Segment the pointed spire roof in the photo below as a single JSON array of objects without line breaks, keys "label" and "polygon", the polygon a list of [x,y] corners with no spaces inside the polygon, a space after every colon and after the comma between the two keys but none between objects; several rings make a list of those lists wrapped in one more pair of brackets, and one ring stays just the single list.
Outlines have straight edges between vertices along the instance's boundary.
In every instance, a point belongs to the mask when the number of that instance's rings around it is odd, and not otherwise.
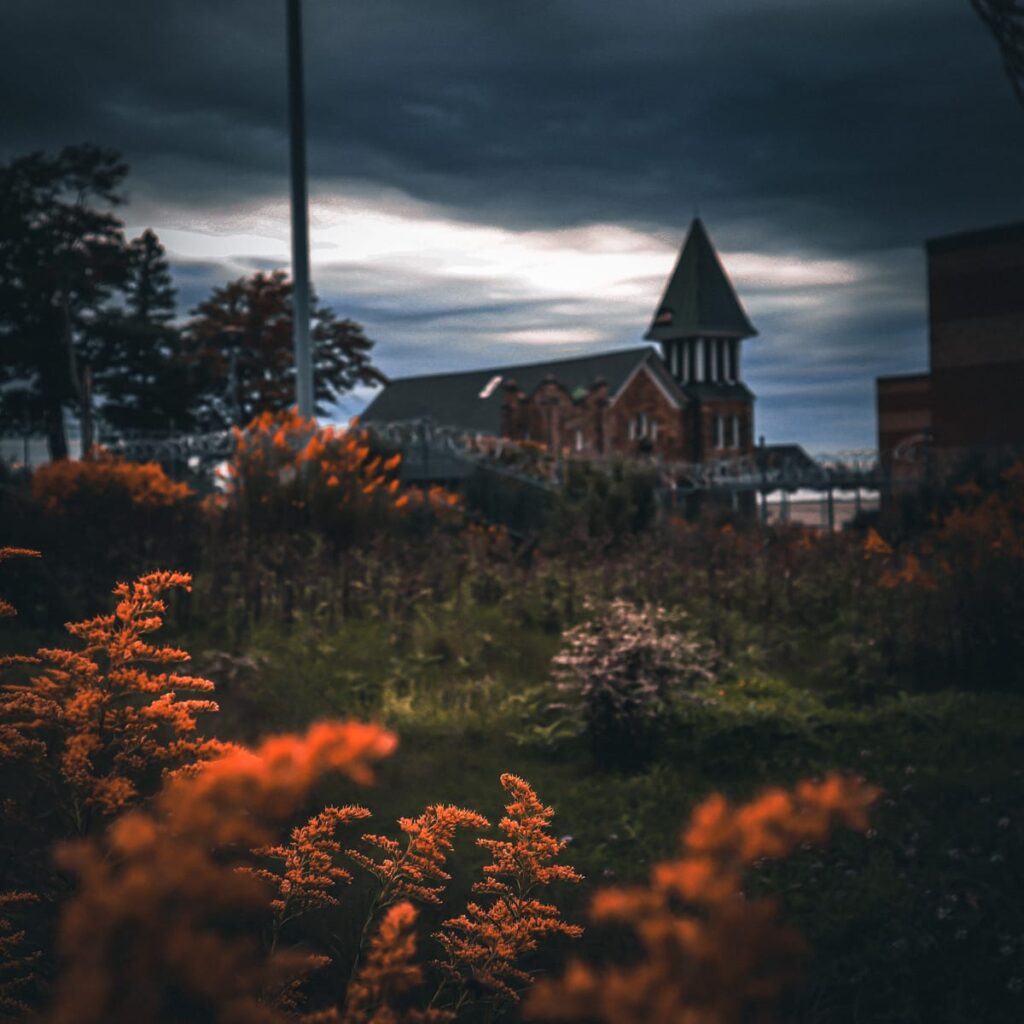
[{"label": "pointed spire roof", "polygon": [[679,258],[645,338],[660,341],[697,337],[747,338],[758,334],[747,317],[700,218],[694,217]]}]

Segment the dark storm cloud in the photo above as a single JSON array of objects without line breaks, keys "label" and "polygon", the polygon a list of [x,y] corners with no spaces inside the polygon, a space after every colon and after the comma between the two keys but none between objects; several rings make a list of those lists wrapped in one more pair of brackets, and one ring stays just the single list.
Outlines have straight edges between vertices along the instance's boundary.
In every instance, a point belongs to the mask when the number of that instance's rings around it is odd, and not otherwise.
[{"label": "dark storm cloud", "polygon": [[[679,232],[695,207],[732,227],[718,232],[723,246],[754,232],[825,251],[918,242],[923,236],[1004,217],[1024,171],[1024,131],[992,43],[964,0],[880,0],[874,3],[729,2],[681,4],[664,0],[611,4],[588,0],[533,0],[512,4],[483,0],[377,0],[373,3],[308,0],[305,15],[311,164],[316,179],[363,178],[489,221],[535,226],[613,219]],[[267,0],[135,4],[122,0],[85,4],[47,1],[8,7],[0,75],[8,109],[4,148],[11,152],[86,137],[120,146],[149,179],[199,198],[279,190],[285,169],[283,3]]]},{"label": "dark storm cloud", "polygon": [[[464,220],[516,229],[550,229],[590,223],[629,225],[677,245],[697,207],[721,250],[850,260],[863,271],[849,286],[793,288],[743,286],[740,292],[761,333],[746,361],[762,424],[795,431],[804,416],[859,407],[858,442],[871,440],[871,377],[925,365],[922,241],[932,235],[1024,218],[1024,118],[1002,73],[995,46],[965,0],[690,0],[635,0],[630,4],[588,0],[305,0],[307,98],[313,194],[408,196]],[[145,211],[168,202],[196,210],[285,194],[284,0],[180,0],[164,3],[37,1],[5,5],[0,65],[4,118],[0,157],[85,139],[119,147],[130,161],[132,201]],[[389,373],[420,371],[443,355],[446,368],[537,357],[537,347],[502,338],[502,330],[555,330],[576,321],[600,326],[605,347],[638,342],[649,310],[632,321],[599,297],[554,305],[534,295],[498,302],[487,285],[348,265],[317,281],[322,295],[389,344],[380,359]],[[191,307],[212,283],[264,262],[240,259],[232,264],[180,264],[176,269],[184,306]],[[551,356],[580,348],[571,338]]]}]

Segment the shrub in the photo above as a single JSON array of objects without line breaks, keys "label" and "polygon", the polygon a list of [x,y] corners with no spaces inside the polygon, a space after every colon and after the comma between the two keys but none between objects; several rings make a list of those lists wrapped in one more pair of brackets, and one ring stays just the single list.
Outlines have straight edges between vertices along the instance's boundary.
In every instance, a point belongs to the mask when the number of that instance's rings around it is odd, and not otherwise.
[{"label": "shrub", "polygon": [[176,648],[151,644],[145,638],[160,627],[167,607],[162,594],[173,588],[190,586],[190,576],[159,571],[114,589],[118,601],[114,613],[67,625],[68,632],[82,642],[82,650],[42,648],[28,662],[41,668],[27,683],[11,682],[0,688],[0,761],[22,765],[36,782],[46,786],[46,802],[65,815],[74,833],[87,832],[92,815],[113,815],[139,800],[145,779],[223,752],[223,745],[197,736],[197,714],[217,710],[217,705],[206,697],[181,699],[179,691],[207,694],[214,684],[208,680],[167,670],[188,660],[188,654]]},{"label": "shrub", "polygon": [[226,537],[239,530],[252,539],[310,531],[327,540],[335,550],[342,551],[390,528],[400,533],[405,522],[415,531],[433,522],[462,522],[462,503],[460,497],[436,485],[429,488],[401,487],[397,474],[402,455],[379,452],[367,431],[359,429],[355,420],[346,428],[322,427],[292,411],[261,414],[243,429],[236,429],[236,452],[223,473],[227,490],[206,502],[209,513],[224,520]]},{"label": "shrub", "polygon": [[261,414],[243,429],[235,428],[236,451],[225,472],[227,491],[219,505],[232,525],[259,535],[310,527],[330,536],[342,547],[367,530],[382,513],[395,507],[399,483],[395,475],[401,456],[385,458],[373,451],[367,434],[353,425],[344,430],[318,426],[315,420],[303,418],[294,410]]},{"label": "shrub", "polygon": [[781,858],[800,845],[822,842],[838,822],[862,831],[867,828],[867,810],[878,792],[859,781],[832,776],[820,783],[802,782],[793,791],[771,790],[747,805],[734,808],[720,795],[712,796],[696,808],[682,838],[682,853],[677,859],[652,866],[649,885],[599,890],[591,904],[591,919],[597,924],[622,926],[633,932],[641,954],[629,962],[594,966],[577,961],[570,964],[562,980],[537,982],[526,1001],[528,1020],[604,1022],[608,1024],[731,1024],[775,1020],[780,998],[794,981],[806,947],[799,933],[779,920],[777,904],[768,898],[752,899],[743,894],[744,870],[760,858]]},{"label": "shrub", "polygon": [[657,500],[658,476],[653,470],[631,462],[617,461],[606,465],[583,459],[568,459],[565,464],[565,477],[551,519],[551,534],[561,549],[570,541],[587,546],[594,544],[611,547],[625,539],[649,529],[656,520],[658,508]]},{"label": "shrub", "polygon": [[647,605],[637,606],[617,599],[587,621],[563,633],[562,648],[553,661],[552,674],[558,690],[565,694],[570,708],[581,718],[598,763],[630,762],[643,755],[642,746],[656,735],[678,699],[689,697],[696,686],[716,679],[717,654],[709,647],[682,630],[680,616],[670,616],[663,609]]},{"label": "shrub", "polygon": [[22,545],[45,551],[48,557],[33,576],[34,584],[15,583],[16,600],[28,624],[36,624],[45,613],[47,626],[83,616],[101,600],[112,578],[138,575],[153,566],[163,564],[192,565],[196,551],[198,506],[188,485],[172,480],[158,463],[136,463],[98,451],[90,459],[57,461],[38,467],[27,486],[11,492],[2,504],[3,531]]},{"label": "shrub", "polygon": [[[337,862],[343,855],[374,881],[374,895],[347,972],[341,969],[333,986],[339,1005],[309,1019],[355,1023],[388,1020],[449,1022],[477,992],[470,978],[503,978],[501,994],[516,997],[508,982],[526,978],[514,962],[548,934],[578,935],[553,906],[528,898],[536,885],[577,878],[572,868],[552,863],[565,845],[547,833],[551,814],[524,780],[506,775],[501,781],[513,798],[501,827],[509,839],[485,841],[495,860],[479,890],[498,897],[488,913],[471,904],[445,928],[473,919],[470,945],[445,945],[444,973],[430,1006],[415,994],[427,977],[427,964],[416,963],[415,902],[442,905],[450,875],[445,867],[458,829],[490,827],[482,814],[445,804],[430,804],[419,817],[399,819],[405,842],[377,833],[362,836],[371,853],[348,849],[339,833],[371,814],[356,803],[326,807],[280,837],[321,777],[333,772],[365,786],[374,763],[392,751],[396,737],[377,725],[317,723],[303,736],[272,737],[253,750],[198,737],[196,714],[217,709],[209,699],[179,699],[178,691],[207,692],[214,684],[173,670],[189,657],[183,650],[149,643],[148,636],[163,624],[165,591],[190,584],[186,575],[163,571],[117,587],[115,612],[68,626],[83,650],[42,649],[32,658],[8,656],[3,667],[29,666],[35,674],[26,682],[8,682],[0,691],[0,763],[6,826],[0,883],[0,1012],[27,1013],[44,986],[54,993],[43,1019],[55,1022],[238,1021],[277,1024],[297,1019],[306,979],[332,961],[296,938],[296,922],[311,914],[339,911],[342,927],[353,919],[338,893],[354,876]],[[516,941],[495,951],[503,958],[475,955],[489,939],[487,924],[500,918],[516,926]],[[49,872],[55,846],[57,866],[78,881],[75,894]],[[37,971],[55,973],[57,953],[62,965],[52,985],[37,984]],[[36,552],[3,547],[0,561]],[[0,618],[15,614],[12,605],[0,600]],[[50,933],[59,914],[56,950]]]},{"label": "shrub", "polygon": [[98,450],[89,458],[78,460],[63,459],[44,464],[32,476],[32,493],[48,512],[60,515],[83,515],[83,503],[88,504],[90,514],[110,513],[115,508],[151,509],[171,507],[184,501],[193,494],[186,484],[172,480],[158,463],[134,463]]}]

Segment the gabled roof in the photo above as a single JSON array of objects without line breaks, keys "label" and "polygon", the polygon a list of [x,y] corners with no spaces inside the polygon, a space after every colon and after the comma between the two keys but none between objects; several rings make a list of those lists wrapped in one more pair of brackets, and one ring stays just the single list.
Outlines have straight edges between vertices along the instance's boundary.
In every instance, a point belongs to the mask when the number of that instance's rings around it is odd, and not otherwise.
[{"label": "gabled roof", "polygon": [[679,258],[645,338],[663,341],[696,337],[722,337],[747,338],[757,334],[746,315],[700,219],[694,217]]},{"label": "gabled roof", "polygon": [[759,445],[754,450],[755,456],[760,469],[783,469],[787,468],[805,471],[821,470],[821,466],[811,457],[800,444],[783,444]]},{"label": "gabled roof", "polygon": [[528,396],[550,376],[572,394],[602,380],[607,384],[609,396],[612,400],[637,371],[645,366],[677,404],[685,406],[687,399],[653,348],[644,346],[583,357],[527,364],[503,366],[464,372],[393,379],[372,401],[360,418],[364,424],[402,422],[428,418],[436,424],[484,434],[499,435],[502,425],[503,385],[511,381]]}]

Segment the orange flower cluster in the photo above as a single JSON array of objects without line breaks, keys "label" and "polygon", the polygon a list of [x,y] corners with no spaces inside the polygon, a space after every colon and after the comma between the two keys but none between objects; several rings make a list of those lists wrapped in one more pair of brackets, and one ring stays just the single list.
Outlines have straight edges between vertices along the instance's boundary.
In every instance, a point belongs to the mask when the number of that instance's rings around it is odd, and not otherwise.
[{"label": "orange flower cluster", "polygon": [[411,485],[396,501],[395,507],[400,509],[405,508],[412,512],[418,510],[429,512],[443,519],[459,519],[463,511],[463,501],[462,496],[439,485],[432,485],[426,489]]},{"label": "orange flower cluster", "polygon": [[399,818],[399,825],[407,838],[404,845],[386,836],[367,834],[362,837],[363,841],[379,849],[382,853],[375,858],[351,849],[347,851],[348,856],[378,879],[381,887],[376,906],[387,906],[399,899],[412,899],[440,905],[444,885],[450,878],[443,868],[453,847],[455,834],[458,828],[487,828],[490,822],[478,813],[451,805],[436,804],[427,807],[418,818]]},{"label": "orange flower cluster", "polygon": [[302,417],[293,409],[278,413],[264,412],[243,429],[235,429],[236,453],[226,472],[230,502],[241,502],[255,511],[259,506],[270,507],[265,510],[307,509],[311,515],[323,517],[333,510],[366,503],[379,497],[395,507],[399,481],[394,475],[401,461],[400,454],[386,458],[373,454],[368,433],[358,429],[354,420],[346,430],[318,426],[315,419]]},{"label": "orange flower cluster", "polygon": [[333,856],[342,853],[342,846],[334,837],[338,828],[352,821],[369,817],[371,811],[361,806],[347,805],[342,807],[328,807],[302,825],[292,829],[289,844],[262,847],[254,851],[259,856],[280,859],[283,863],[281,872],[264,869],[254,869],[254,874],[271,884],[278,894],[271,904],[275,914],[275,933],[287,922],[310,910],[337,905],[338,901],[331,892],[338,884],[351,882],[351,874],[333,863]]},{"label": "orange flower cluster", "polygon": [[892,554],[893,550],[889,544],[884,540],[874,528],[869,528],[866,534],[863,544],[863,551],[865,559],[876,555],[887,556]]},{"label": "orange flower cluster", "polygon": [[36,470],[32,478],[32,493],[48,511],[58,514],[71,512],[83,497],[123,500],[136,508],[157,508],[177,505],[191,496],[192,490],[185,484],[172,480],[158,463],[134,463],[98,450],[88,459],[76,460],[64,459],[50,462]]},{"label": "orange flower cluster", "polygon": [[494,524],[469,522],[465,526],[461,535],[468,548],[479,557],[489,558],[493,556],[494,552],[507,550],[509,546],[509,536],[507,526]]},{"label": "orange flower cluster", "polygon": [[29,1013],[29,1008],[21,998],[25,988],[34,981],[34,967],[40,956],[39,951],[26,951],[26,932],[18,928],[8,916],[9,908],[21,904],[38,902],[38,897],[28,892],[9,891],[0,893],[0,1017],[20,1017]]},{"label": "orange flower cluster", "polygon": [[266,910],[267,885],[250,873],[239,871],[238,851],[270,843],[274,824],[290,816],[323,774],[339,772],[356,782],[368,782],[374,763],[394,750],[395,736],[378,726],[355,723],[320,723],[303,735],[269,738],[256,751],[237,748],[187,774],[169,778],[149,810],[134,809],[117,819],[102,838],[66,844],[58,850],[58,864],[78,878],[78,891],[64,909],[58,943],[65,962],[48,1020],[55,1024],[131,1024],[194,1020],[277,1024],[291,1018],[268,1002],[267,995],[293,991],[295,984],[324,960],[299,951],[269,952],[243,928]]},{"label": "orange flower cluster", "polygon": [[867,810],[878,792],[859,781],[830,776],[823,783],[803,782],[792,792],[776,789],[743,806],[734,807],[718,794],[697,807],[683,836],[683,853],[678,860],[654,865],[648,887],[608,888],[595,895],[590,915],[597,922],[625,924],[635,932],[644,955],[629,965],[593,967],[577,961],[571,964],[561,981],[537,983],[530,993],[526,1008],[528,1018],[555,1021],[601,1021],[610,1024],[735,1024],[771,1020],[779,996],[795,979],[804,946],[799,934],[779,922],[775,902],[768,899],[747,900],[742,891],[743,869],[757,859],[782,857],[799,844],[822,842],[837,822],[859,830],[867,827]]},{"label": "orange flower cluster", "polygon": [[902,565],[897,568],[890,566],[884,569],[878,580],[878,585],[884,589],[893,589],[907,585],[916,585],[927,590],[935,590],[937,586],[936,580],[932,574],[924,570],[918,557],[911,552],[907,552],[902,559]]},{"label": "orange flower cluster", "polygon": [[500,997],[516,1002],[520,998],[514,986],[530,984],[531,976],[516,965],[524,955],[537,948],[539,938],[558,933],[575,938],[582,934],[581,928],[562,921],[557,907],[534,898],[535,890],[554,881],[579,882],[583,878],[572,867],[554,862],[568,844],[548,834],[553,808],[543,805],[528,782],[512,774],[504,774],[499,781],[511,798],[499,826],[506,840],[477,839],[477,844],[491,851],[492,862],[484,867],[485,881],[474,884],[473,891],[497,897],[488,908],[469,902],[465,914],[446,920],[437,936],[448,957],[439,965],[448,977],[465,985],[469,980]]},{"label": "orange flower cluster", "polygon": [[0,758],[31,758],[55,769],[57,775],[70,789],[69,810],[79,831],[83,830],[85,808],[93,807],[108,815],[120,810],[138,798],[138,780],[158,765],[169,771],[222,752],[221,743],[197,737],[197,713],[218,710],[215,702],[205,699],[179,699],[178,690],[206,692],[214,688],[209,680],[168,671],[165,667],[189,661],[189,654],[176,648],[148,643],[144,638],[161,627],[166,607],[162,595],[173,587],[190,588],[191,577],[181,573],[155,572],[114,588],[118,602],[114,613],[67,625],[68,632],[84,642],[83,650],[40,649],[34,660],[46,667],[26,684],[7,684],[0,695]]},{"label": "orange flower cluster", "polygon": [[371,941],[365,961],[352,981],[347,992],[343,1024],[443,1024],[454,1019],[454,1014],[432,1008],[421,1010],[401,1005],[408,995],[423,983],[423,968],[414,962],[416,951],[415,924],[418,912],[411,903],[404,901],[392,906],[383,917],[378,932]]},{"label": "orange flower cluster", "polygon": [[1024,559],[1024,460],[1019,460],[1003,472],[1001,490],[985,493],[975,484],[964,485],[957,490],[963,502],[947,514],[936,532],[936,540],[941,548],[962,553],[972,570],[976,570],[988,558],[1019,561]]}]

